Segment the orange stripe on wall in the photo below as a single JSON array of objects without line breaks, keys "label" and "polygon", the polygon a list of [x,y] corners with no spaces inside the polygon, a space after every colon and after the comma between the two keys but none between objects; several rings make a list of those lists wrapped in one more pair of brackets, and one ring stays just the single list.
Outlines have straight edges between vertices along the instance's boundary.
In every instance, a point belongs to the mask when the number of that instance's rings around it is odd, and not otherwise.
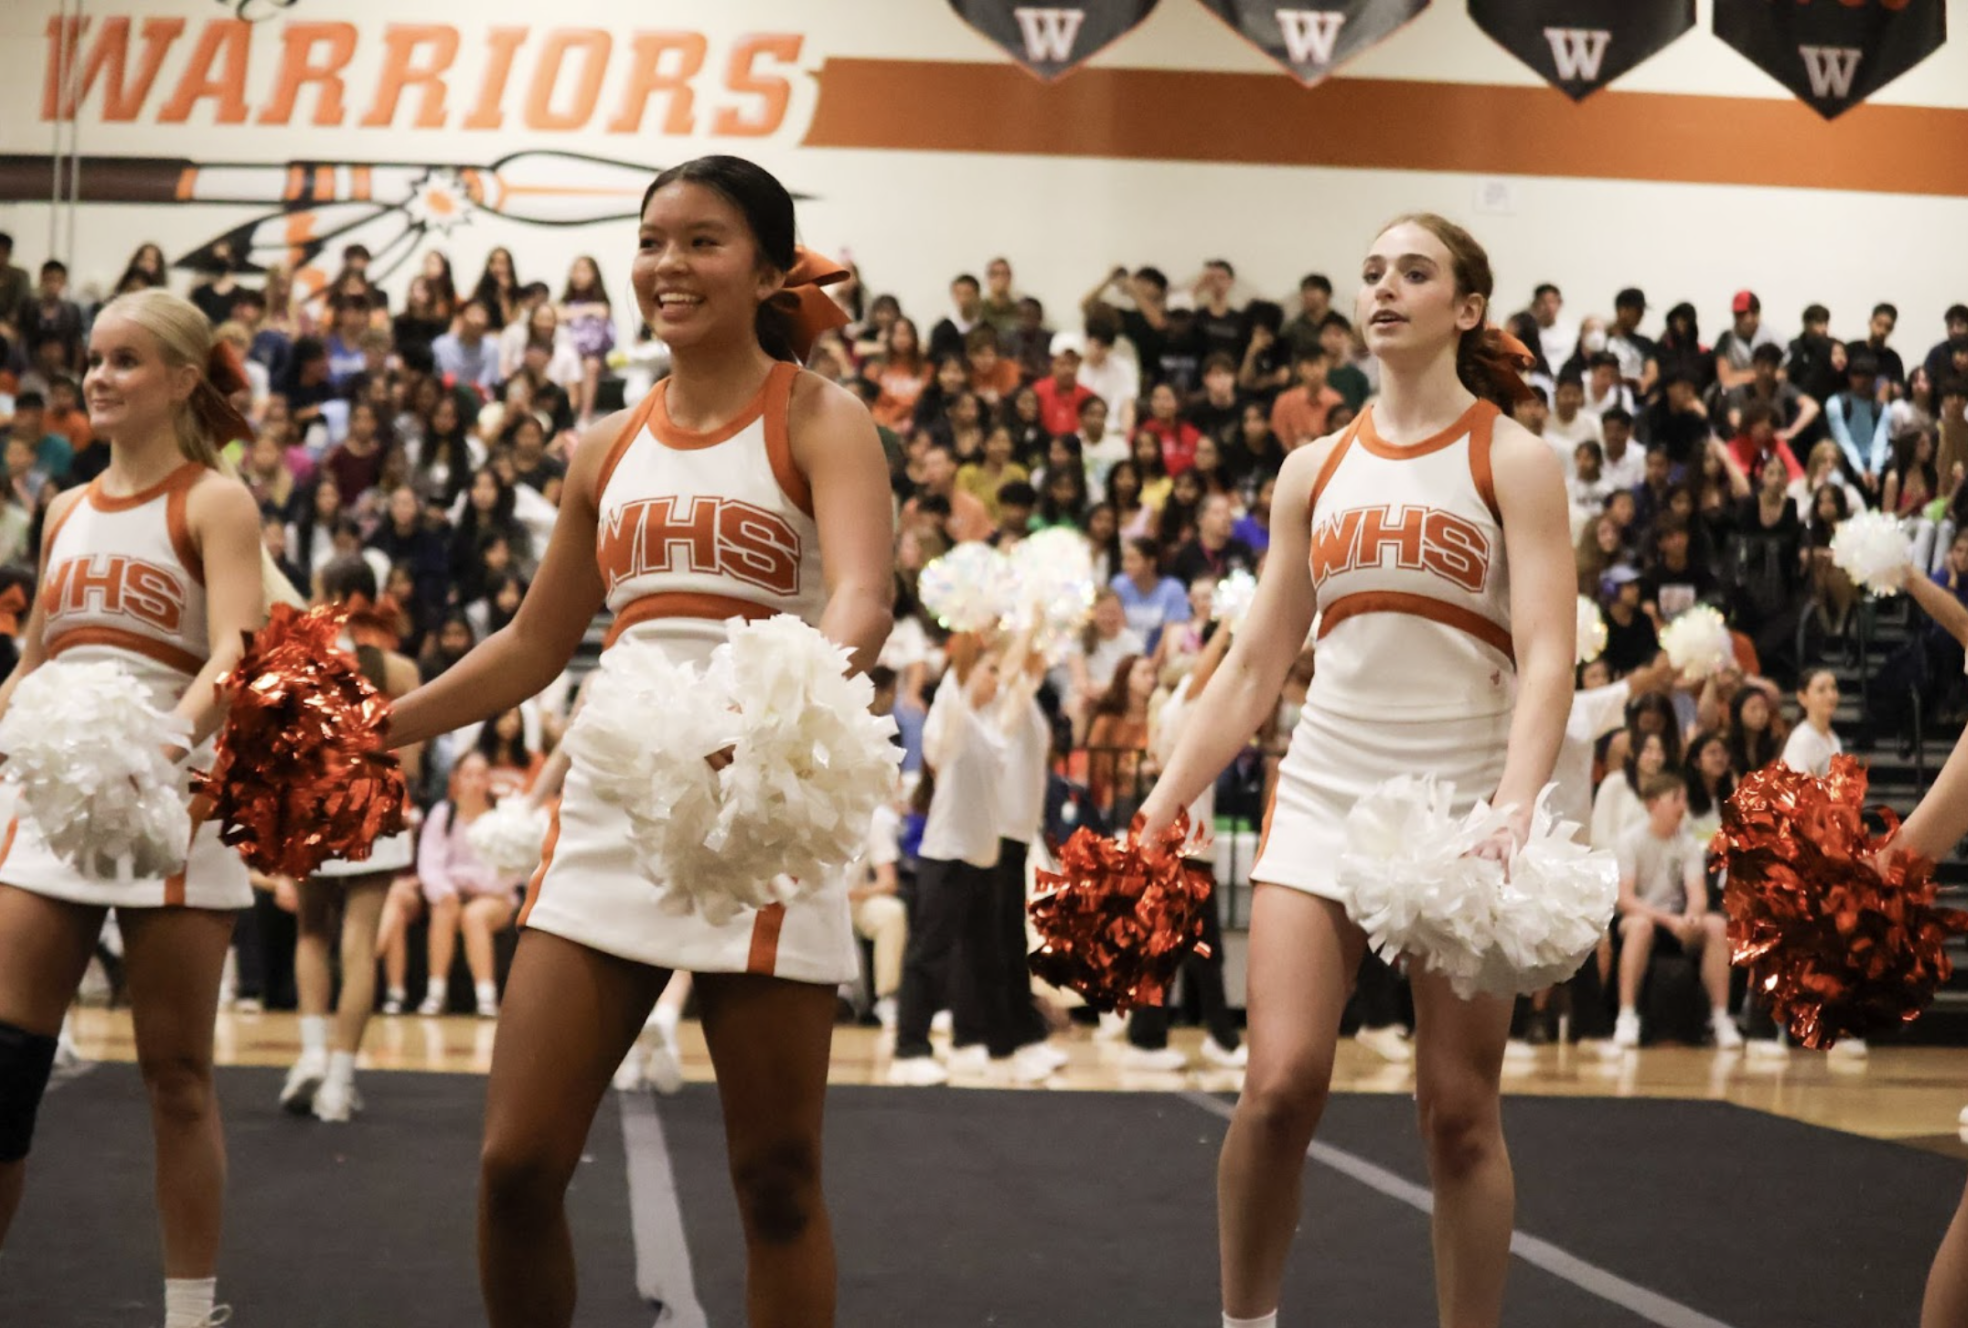
[{"label": "orange stripe on wall", "polygon": [[1307,90],[1286,75],[1106,68],[1084,69],[1054,84],[1041,84],[1012,65],[834,58],[826,61],[805,146],[1199,161],[1815,188],[1968,197],[1968,154],[1951,147],[1968,141],[1968,109],[1866,104],[1828,123],[1798,100],[1601,91],[1578,105],[1554,88],[1335,78]]}]

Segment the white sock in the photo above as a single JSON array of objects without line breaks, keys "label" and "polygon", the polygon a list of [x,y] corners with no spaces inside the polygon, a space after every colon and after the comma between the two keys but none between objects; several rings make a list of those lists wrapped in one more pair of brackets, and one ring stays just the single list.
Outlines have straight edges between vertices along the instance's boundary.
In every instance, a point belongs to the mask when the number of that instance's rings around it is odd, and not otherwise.
[{"label": "white sock", "polygon": [[477,982],[474,987],[476,1002],[482,1006],[496,1004],[497,998],[497,991],[495,981]]},{"label": "white sock", "polygon": [[443,1001],[448,997],[448,983],[445,979],[433,977],[428,980],[426,994],[427,998],[433,998]]},{"label": "white sock", "polygon": [[299,1020],[300,1033],[303,1055],[324,1055],[327,1049],[328,1017],[324,1015],[302,1015]]},{"label": "white sock", "polygon": [[327,1074],[327,1080],[346,1086],[352,1085],[355,1071],[355,1056],[353,1052],[337,1050],[329,1054]]},{"label": "white sock", "polygon": [[400,1004],[408,998],[405,988],[398,986],[390,986],[387,990],[387,998]]},{"label": "white sock", "polygon": [[1276,1310],[1268,1314],[1254,1318],[1235,1318],[1226,1313],[1223,1317],[1222,1328],[1278,1328],[1278,1316]]},{"label": "white sock", "polygon": [[666,1040],[674,1041],[680,1018],[680,1009],[674,1006],[660,1003],[654,1007],[652,1019]]},{"label": "white sock", "polygon": [[216,1296],[216,1277],[200,1279],[165,1279],[166,1328],[204,1328],[211,1316]]}]

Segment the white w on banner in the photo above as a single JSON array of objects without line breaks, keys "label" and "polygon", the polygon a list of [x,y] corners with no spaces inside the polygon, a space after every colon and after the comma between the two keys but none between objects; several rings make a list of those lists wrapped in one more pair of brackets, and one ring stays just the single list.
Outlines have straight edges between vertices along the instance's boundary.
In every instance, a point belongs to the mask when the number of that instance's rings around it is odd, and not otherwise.
[{"label": "white w on banner", "polygon": [[1776,5],[1766,0],[1715,0],[1714,33],[1829,120],[1843,114],[1931,56],[1946,40],[1946,0],[1841,0],[1838,4]]},{"label": "white w on banner", "polygon": [[1140,25],[1155,8],[1159,0],[1073,0],[1069,3],[1037,3],[1032,0],[949,0],[952,9],[968,24],[1002,48],[1020,66],[1043,79],[1058,79]]},{"label": "white w on banner", "polygon": [[1344,62],[1384,40],[1428,8],[1428,0],[1291,0],[1201,0],[1203,6],[1309,87],[1327,78]]},{"label": "white w on banner", "polygon": [[1696,0],[1469,0],[1470,16],[1481,30],[1573,100],[1581,100],[1653,57],[1696,26]]}]

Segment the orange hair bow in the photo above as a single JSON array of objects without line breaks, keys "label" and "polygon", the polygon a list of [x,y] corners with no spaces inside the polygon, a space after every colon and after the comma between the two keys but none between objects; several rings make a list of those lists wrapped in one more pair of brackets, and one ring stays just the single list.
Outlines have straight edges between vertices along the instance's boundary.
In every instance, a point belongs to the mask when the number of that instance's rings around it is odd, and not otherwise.
[{"label": "orange hair bow", "polygon": [[401,630],[405,620],[402,609],[391,595],[384,594],[374,601],[359,592],[350,596],[342,605],[350,637],[355,643],[390,651],[396,651],[401,645]]},{"label": "orange hair bow", "polygon": [[793,267],[787,272],[782,289],[770,298],[770,303],[787,315],[791,325],[792,349],[802,363],[807,359],[820,336],[831,330],[845,326],[851,321],[848,314],[820,288],[849,279],[851,274],[848,269],[830,259],[799,246],[795,246]]},{"label": "orange hair bow", "polygon": [[14,637],[20,633],[20,615],[28,608],[29,602],[24,588],[18,583],[11,583],[0,594],[0,633]]}]

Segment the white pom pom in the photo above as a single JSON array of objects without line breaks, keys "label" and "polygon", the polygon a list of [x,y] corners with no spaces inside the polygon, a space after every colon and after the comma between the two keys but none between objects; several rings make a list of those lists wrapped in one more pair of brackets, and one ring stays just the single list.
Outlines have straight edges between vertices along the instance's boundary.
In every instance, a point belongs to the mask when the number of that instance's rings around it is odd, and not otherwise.
[{"label": "white pom pom", "polygon": [[1830,550],[1835,565],[1877,596],[1899,593],[1901,577],[1910,558],[1910,542],[1899,520],[1883,512],[1867,510],[1842,521],[1833,533]]},{"label": "white pom pom", "polygon": [[918,579],[918,598],[943,626],[953,631],[981,631],[996,625],[1013,610],[1015,579],[1008,558],[983,543],[969,542],[960,544],[923,567]]},{"label": "white pom pom", "polygon": [[1734,643],[1722,614],[1711,606],[1698,604],[1686,610],[1670,621],[1660,635],[1660,644],[1674,667],[1692,679],[1702,679],[1724,670],[1734,664]]},{"label": "white pom pom", "polygon": [[1216,582],[1212,604],[1212,618],[1234,629],[1241,626],[1253,605],[1257,587],[1257,579],[1247,571],[1238,568]]},{"label": "white pom pom", "polygon": [[1399,776],[1362,797],[1349,815],[1337,874],[1351,914],[1376,952],[1389,958],[1407,953],[1448,978],[1459,996],[1532,992],[1571,976],[1596,944],[1614,910],[1618,873],[1610,854],[1593,853],[1570,840],[1575,826],[1554,820],[1547,807],[1548,787],[1534,810],[1529,839],[1512,858],[1507,878],[1501,864],[1467,855],[1507,821],[1506,813],[1479,802],[1465,817],[1452,816],[1453,789],[1428,777]]},{"label": "white pom pom", "polygon": [[163,754],[165,745],[187,745],[190,731],[186,721],[153,707],[148,689],[119,663],[47,663],[23,678],[0,725],[0,748],[7,756],[5,778],[19,790],[19,810],[31,819],[53,851],[88,877],[107,879],[163,878],[184,868],[192,830],[178,770]]},{"label": "white pom pom", "polygon": [[1577,636],[1576,661],[1581,665],[1599,658],[1604,652],[1608,641],[1608,629],[1601,611],[1596,602],[1585,596],[1579,596],[1577,602]]},{"label": "white pom pom", "polygon": [[1009,561],[1014,585],[1013,619],[1018,625],[1031,628],[1035,644],[1050,660],[1060,658],[1068,641],[1085,626],[1095,597],[1090,546],[1084,536],[1070,527],[1058,526],[1034,534],[1015,545]]},{"label": "white pom pom", "polygon": [[716,857],[703,846],[716,827],[720,802],[717,776],[706,759],[732,746],[738,735],[738,718],[729,705],[729,690],[708,681],[698,669],[672,662],[658,643],[626,640],[605,652],[587,697],[564,739],[572,762],[584,773],[597,797],[623,808],[630,823],[630,842],[640,870],[655,884],[674,887],[665,897],[666,906],[683,913],[692,906],[680,883],[701,875]]},{"label": "white pom pom", "polygon": [[502,877],[528,873],[538,864],[550,819],[545,808],[531,805],[522,797],[507,797],[473,821],[466,831],[467,842],[482,862]]},{"label": "white pom pom", "polygon": [[872,686],[864,675],[847,676],[848,653],[796,617],[781,615],[764,621],[731,624],[730,639],[713,671],[724,670],[739,711],[740,731],[732,763],[721,772],[721,811],[708,845],[720,854],[720,871],[697,886],[699,906],[713,923],[729,910],[786,901],[811,891],[860,856],[876,807],[892,793],[901,756],[893,718],[871,715]]}]

